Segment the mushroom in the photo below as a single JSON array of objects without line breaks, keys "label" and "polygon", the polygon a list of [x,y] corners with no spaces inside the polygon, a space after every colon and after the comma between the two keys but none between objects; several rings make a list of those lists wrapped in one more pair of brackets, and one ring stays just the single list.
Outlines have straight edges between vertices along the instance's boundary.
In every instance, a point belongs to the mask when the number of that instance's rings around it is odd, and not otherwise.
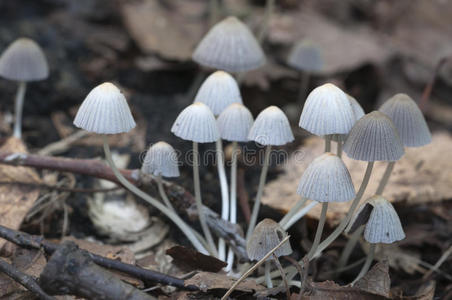
[{"label": "mushroom", "polygon": [[[423,115],[417,104],[412,98],[405,94],[400,93],[395,95],[382,105],[379,110],[387,115],[393,122],[398,131],[401,140],[405,147],[420,147],[430,143],[431,141],[431,134]],[[378,187],[376,194],[378,195],[382,194],[394,167],[395,161],[390,161],[388,165]]]},{"label": "mushroom", "polygon": [[158,209],[174,222],[187,237],[193,245],[199,252],[208,253],[205,247],[199,240],[193,230],[176,214],[170,209],[129,182],[120,172],[112,159],[111,153],[107,138],[107,134],[115,134],[128,132],[136,125],[125,98],[118,88],[111,83],[107,82],[94,88],[87,96],[80,107],[74,120],[74,125],[85,130],[102,135],[105,155],[109,165],[120,183],[126,188]]},{"label": "mushroom", "polygon": [[216,257],[218,253],[212,235],[206,221],[206,217],[204,213],[201,194],[199,171],[199,154],[198,143],[206,143],[215,142],[220,139],[218,128],[215,118],[209,107],[202,103],[197,102],[187,107],[179,114],[170,131],[177,136],[185,140],[189,140],[193,142],[193,174],[195,197],[196,204],[202,229],[211,251]]},{"label": "mushroom", "polygon": [[363,180],[354,200],[351,205],[347,214],[337,227],[318,247],[316,252],[313,257],[319,254],[341,234],[348,224],[357,206],[363,195],[369,181],[373,166],[375,161],[395,161],[401,158],[404,153],[404,149],[401,141],[398,135],[397,130],[391,120],[384,114],[378,111],[374,111],[360,118],[350,131],[344,146],[344,151],[351,159],[366,161],[368,162]]},{"label": "mushroom", "polygon": [[[252,260],[261,260],[265,255],[279,244],[288,234],[282,229],[280,225],[271,219],[268,218],[261,221],[256,227],[247,242],[247,253],[251,261]],[[279,261],[278,257],[290,255],[293,252],[289,242],[287,242],[273,252],[272,257],[281,274],[286,288],[287,299],[290,299],[290,292],[285,273]],[[265,275],[268,287],[272,287],[271,280],[269,264],[267,263],[265,270]]]},{"label": "mushroom", "polygon": [[0,57],[0,76],[6,79],[18,82],[18,88],[15,100],[15,121],[14,125],[13,136],[20,139],[22,134],[22,118],[24,98],[26,90],[26,82],[43,80],[47,78],[49,74],[48,63],[42,50],[38,44],[29,38],[19,38],[9,45]]},{"label": "mushroom", "polygon": [[294,137],[292,133],[288,119],[282,111],[277,106],[270,106],[261,112],[257,117],[249,132],[248,139],[265,146],[265,154],[256,197],[246,236],[247,240],[251,235],[256,224],[262,196],[263,190],[265,183],[270,159],[271,147],[272,145],[277,146],[286,144],[293,141]]},{"label": "mushroom", "polygon": [[166,142],[160,141],[151,146],[147,152],[145,156],[141,170],[145,174],[150,174],[156,176],[157,180],[158,189],[161,196],[166,206],[174,211],[174,209],[166,194],[164,189],[162,180],[162,176],[169,177],[180,177],[177,156],[176,152],[172,146]]},{"label": "mushroom", "polygon": [[226,71],[234,73],[252,70],[261,67],[265,62],[265,56],[258,42],[246,25],[235,17],[230,16],[226,18],[212,27],[200,42],[196,48],[192,56],[193,60],[201,65],[212,68]]},{"label": "mushroom", "polygon": [[306,39],[296,43],[293,47],[290,52],[287,60],[287,64],[300,72],[300,84],[299,89],[298,100],[301,104],[303,101],[309,85],[310,74],[317,73],[321,71],[324,65],[323,58],[320,48],[311,41]]},{"label": "mushroom", "polygon": [[[220,115],[217,120],[217,122],[221,138],[228,141],[232,141],[231,173],[230,196],[230,215],[229,219],[231,223],[236,224],[237,222],[237,195],[236,191],[237,177],[237,157],[239,153],[238,146],[238,142],[247,142],[250,129],[253,124],[253,117],[249,110],[243,105],[239,103],[233,103],[226,108]],[[233,251],[230,249],[227,256],[228,268],[232,268],[233,260]]]}]

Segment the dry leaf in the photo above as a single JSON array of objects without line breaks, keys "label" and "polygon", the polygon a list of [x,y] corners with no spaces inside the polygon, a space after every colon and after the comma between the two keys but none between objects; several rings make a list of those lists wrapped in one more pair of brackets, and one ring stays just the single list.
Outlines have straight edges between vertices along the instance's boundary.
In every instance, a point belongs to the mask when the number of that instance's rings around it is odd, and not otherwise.
[{"label": "dry leaf", "polygon": [[[27,213],[39,195],[39,188],[29,186],[13,184],[2,184],[0,187],[0,225],[17,230],[20,226]],[[17,182],[40,183],[41,181],[38,174],[32,168],[10,166],[6,165],[0,165],[0,177],[2,181],[11,182]],[[27,153],[26,148],[22,141],[10,136],[0,148],[0,151],[6,152],[23,153]],[[7,241],[0,239],[0,248],[2,248]],[[5,158],[13,160],[14,156]]]},{"label": "dry leaf", "polygon": [[391,290],[392,298],[392,299],[397,300],[430,300],[434,299],[434,297],[436,285],[435,281],[428,281],[420,286],[419,288],[417,284],[416,286],[411,286],[409,290],[412,294],[415,289],[414,295],[404,295],[403,291],[400,290],[400,288],[395,288]]},{"label": "dry leaf", "polygon": [[173,258],[173,263],[179,268],[187,272],[198,270],[206,271],[211,272],[218,272],[228,265],[226,263],[216,258],[215,257],[203,254],[194,250],[193,249],[178,245],[166,250],[166,254]]},{"label": "dry leaf", "polygon": [[[195,275],[191,278],[185,281],[185,286],[194,285],[204,292],[211,290],[218,289],[222,289],[227,290],[235,283],[236,279],[223,274],[214,273],[206,272],[200,272]],[[235,289],[235,291],[250,292],[248,293],[259,291],[265,289],[265,287],[258,285],[255,281],[250,279],[246,279],[239,284]]]},{"label": "dry leaf", "polygon": [[389,297],[390,287],[391,283],[389,275],[389,266],[386,260],[377,263],[369,270],[367,274],[357,281],[354,287],[372,294],[379,295],[385,297]]},{"label": "dry leaf", "polygon": [[310,294],[303,295],[302,299],[317,300],[342,300],[357,299],[366,300],[387,299],[387,298],[364,291],[354,287],[344,286],[340,286],[332,281],[321,282],[311,283],[311,289]]}]

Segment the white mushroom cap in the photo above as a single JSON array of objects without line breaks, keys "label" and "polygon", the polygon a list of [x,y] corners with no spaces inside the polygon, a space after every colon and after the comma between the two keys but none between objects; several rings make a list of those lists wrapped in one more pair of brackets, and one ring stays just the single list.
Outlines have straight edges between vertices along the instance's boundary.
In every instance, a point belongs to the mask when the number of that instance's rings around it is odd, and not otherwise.
[{"label": "white mushroom cap", "polygon": [[2,54],[0,57],[0,76],[10,80],[21,81],[34,81],[46,79],[49,75],[49,71],[47,61],[43,52],[39,45],[29,38],[19,38],[9,45],[7,49]]},{"label": "white mushroom cap", "polygon": [[213,26],[197,46],[191,58],[201,65],[230,72],[237,72],[253,70],[262,66],[265,62],[265,56],[258,42],[246,25],[235,17],[228,17]]},{"label": "white mushroom cap", "polygon": [[398,131],[401,140],[406,147],[419,147],[431,143],[431,134],[423,115],[418,106],[412,98],[405,94],[400,93],[395,95],[382,105],[379,110],[390,117]]},{"label": "white mushroom cap", "polygon": [[291,130],[289,122],[286,116],[281,109],[275,106],[270,106],[261,112],[257,117],[254,123],[249,132],[248,139],[256,142],[263,145],[283,145],[293,141],[294,137]]},{"label": "white mushroom cap", "polygon": [[312,133],[320,136],[334,134],[348,134],[356,120],[353,110],[346,94],[339,88],[331,83],[327,83],[314,89],[308,96],[304,105],[299,124],[300,127]]},{"label": "white mushroom cap", "polygon": [[373,207],[371,214],[365,228],[364,239],[370,243],[384,243],[389,244],[404,239],[405,235],[398,215],[391,203],[381,196],[374,196],[367,200]]},{"label": "white mushroom cap", "polygon": [[81,105],[74,120],[74,125],[85,130],[101,134],[114,134],[127,132],[134,128],[136,124],[132,115],[130,109],[124,96],[116,86],[109,82],[105,82],[92,89]]},{"label": "white mushroom cap", "polygon": [[209,107],[202,103],[196,102],[187,107],[179,114],[170,131],[182,139],[200,143],[207,143],[217,141],[220,137],[219,132],[215,117],[209,108]]},{"label": "white mushroom cap", "polygon": [[[287,234],[280,225],[271,219],[265,219],[258,223],[249,239],[247,243],[247,253],[250,260],[259,260],[263,258],[268,252],[274,248],[285,238],[286,238]],[[289,255],[293,252],[289,241],[287,241],[277,249],[274,253],[277,257]]]},{"label": "white mushroom cap", "polygon": [[288,65],[296,69],[301,71],[312,72],[318,72],[322,70],[323,66],[323,59],[319,46],[318,48],[315,44],[308,40],[303,40],[303,41],[296,43],[290,52],[288,59]]},{"label": "white mushroom cap", "polygon": [[348,100],[349,100],[352,107],[352,109],[354,113],[356,121],[358,120],[365,115],[365,113],[363,109],[357,100],[353,97],[347,94],[346,93]]},{"label": "white mushroom cap", "polygon": [[223,71],[216,71],[207,78],[203,83],[198,91],[196,96],[194,102],[201,102],[207,105],[215,115],[219,115],[226,107],[233,103],[242,103],[242,100],[237,82],[231,75]]},{"label": "white mushroom cap", "polygon": [[253,124],[253,117],[250,111],[243,105],[239,103],[233,103],[226,108],[220,115],[217,120],[217,122],[220,133],[222,139],[230,141],[243,142],[248,142],[248,135]]},{"label": "white mushroom cap", "polygon": [[378,111],[374,111],[359,119],[351,130],[344,145],[344,152],[352,159],[366,161],[396,161],[401,158],[404,153],[404,148],[397,132],[397,130],[391,120],[384,114]]},{"label": "white mushroom cap", "polygon": [[178,161],[177,154],[173,147],[169,144],[165,142],[161,141],[151,146],[147,152],[145,156],[141,170],[144,174],[160,175],[166,177],[177,177],[180,175],[178,165]]},{"label": "white mushroom cap", "polygon": [[327,152],[314,159],[312,163],[308,166],[301,177],[297,191],[297,193],[303,197],[320,202],[343,202],[351,200],[355,197],[355,191],[351,177],[347,168],[342,160],[337,155]]}]

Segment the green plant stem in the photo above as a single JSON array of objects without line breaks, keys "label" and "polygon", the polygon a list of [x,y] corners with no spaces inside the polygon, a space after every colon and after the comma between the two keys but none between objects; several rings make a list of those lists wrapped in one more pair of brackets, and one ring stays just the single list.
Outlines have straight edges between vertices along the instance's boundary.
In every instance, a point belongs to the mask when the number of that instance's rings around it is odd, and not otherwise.
[{"label": "green plant stem", "polygon": [[367,255],[366,261],[365,262],[360,272],[351,285],[353,286],[353,285],[367,273],[370,267],[374,257],[376,244],[372,243],[370,245],[369,252]]},{"label": "green plant stem", "polygon": [[311,260],[320,242],[321,237],[323,232],[324,225],[325,223],[327,210],[328,208],[328,202],[323,202],[322,204],[322,208],[320,218],[318,224],[317,230],[315,236],[314,241],[310,250],[308,254],[308,259]]},{"label": "green plant stem", "polygon": [[174,208],[168,198],[166,194],[163,186],[162,177],[163,176],[159,175],[157,177],[157,182],[159,193],[163,201],[167,207],[173,211],[175,211]]},{"label": "green plant stem", "polygon": [[22,133],[22,120],[23,110],[24,100],[26,89],[26,82],[22,81],[21,80],[18,84],[18,89],[16,94],[15,103],[15,116],[14,123],[13,136],[19,139],[21,139]]},{"label": "green plant stem", "polygon": [[326,135],[324,136],[325,142],[325,152],[330,152],[331,150],[331,137],[330,135]]},{"label": "green plant stem", "polygon": [[313,257],[320,255],[323,250],[327,247],[341,234],[348,224],[354,212],[362,197],[369,182],[370,177],[373,169],[374,162],[368,162],[367,166],[363,180],[354,200],[353,201],[351,206],[347,214],[335,230],[321,243],[319,245]]},{"label": "green plant stem", "polygon": [[[221,193],[222,201],[222,210],[221,215],[222,219],[227,220],[229,219],[229,197],[228,192],[229,194],[227,179],[225,171],[224,155],[222,143],[222,139],[218,139],[216,142],[217,167],[219,177]],[[224,239],[220,238],[218,244],[219,259],[224,261],[226,258],[226,245]]]},{"label": "green plant stem", "polygon": [[267,145],[265,149],[265,155],[260,177],[258,189],[250,220],[246,236],[246,240],[248,240],[252,233],[256,225],[257,220],[261,201],[262,196],[268,170],[270,157],[271,147],[271,145]]},{"label": "green plant stem", "polygon": [[273,284],[272,279],[270,275],[271,271],[271,263],[270,261],[266,261],[265,264],[265,271],[264,269],[265,275],[265,279],[267,288],[273,288]]},{"label": "green plant stem", "polygon": [[288,282],[286,276],[285,272],[277,256],[273,253],[272,255],[275,263],[281,275],[281,277],[285,286],[286,290],[286,294],[287,300],[290,300],[290,290]]},{"label": "green plant stem", "polygon": [[271,250],[260,260],[254,265],[245,272],[231,287],[224,295],[221,299],[222,300],[226,300],[238,285],[245,279],[261,265],[280,247],[286,242],[289,240],[290,236],[288,235],[275,247]]},{"label": "green plant stem", "polygon": [[388,182],[393,170],[394,166],[396,162],[394,161],[392,161],[388,163],[388,164],[384,174],[383,175],[381,179],[378,187],[376,193],[376,195],[382,195],[383,192]]},{"label": "green plant stem", "polygon": [[208,250],[207,250],[197,238],[192,228],[183,221],[179,216],[157,200],[152,197],[138,188],[127,180],[120,172],[113,161],[110,149],[106,135],[103,135],[103,145],[106,158],[108,163],[117,179],[123,186],[136,195],[146,201],[153,206],[159,210],[175,223],[191,242],[197,251],[205,254],[209,254]]},{"label": "green plant stem", "polygon": [[341,272],[338,270],[342,270],[346,265],[349,259],[351,254],[357,243],[360,237],[364,231],[365,227],[363,224],[362,226],[358,227],[349,238],[340,257],[337,265],[336,274],[338,274]]},{"label": "green plant stem", "polygon": [[208,243],[210,248],[210,252],[216,257],[218,257],[218,252],[217,252],[213,237],[207,224],[206,218],[204,214],[202,201],[201,194],[200,182],[199,171],[199,150],[197,142],[193,142],[193,176],[194,184],[195,200],[198,212],[200,222],[203,233]]},{"label": "green plant stem", "polygon": [[307,72],[301,72],[300,77],[300,81],[298,97],[298,103],[299,101],[300,105],[304,105],[303,104],[305,100],[309,84],[310,78],[310,74]]},{"label": "green plant stem", "polygon": [[[237,160],[239,151],[237,142],[233,142],[232,145],[231,169],[230,197],[230,222],[236,225],[237,221]],[[234,253],[230,247],[228,252],[227,261],[228,265],[226,270],[232,270],[234,259]]]},{"label": "green plant stem", "polygon": [[302,197],[301,200],[297,201],[295,204],[285,215],[279,222],[280,227],[284,227],[293,216],[304,206],[308,199],[304,197]]}]

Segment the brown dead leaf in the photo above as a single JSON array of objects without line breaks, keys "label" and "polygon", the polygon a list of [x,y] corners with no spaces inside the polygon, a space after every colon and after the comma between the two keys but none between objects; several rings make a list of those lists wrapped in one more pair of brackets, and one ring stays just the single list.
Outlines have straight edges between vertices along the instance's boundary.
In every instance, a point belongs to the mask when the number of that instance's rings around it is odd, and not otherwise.
[{"label": "brown dead leaf", "polygon": [[[204,292],[211,290],[218,289],[222,289],[227,290],[235,283],[236,279],[223,274],[214,273],[208,272],[200,272],[195,275],[191,278],[185,281],[185,286],[194,285]],[[258,291],[265,289],[265,287],[258,285],[255,281],[250,279],[246,279],[239,284],[235,289],[235,291],[249,292],[250,293]]]},{"label": "brown dead leaf", "polygon": [[367,300],[388,299],[386,297],[367,292],[354,287],[344,286],[340,286],[332,281],[321,282],[311,283],[311,290],[309,294],[303,295],[302,299],[317,300],[343,300],[356,299]]},{"label": "brown dead leaf", "polygon": [[173,263],[179,268],[187,272],[196,270],[200,270],[210,272],[220,272],[228,264],[212,256],[206,255],[189,248],[182,246],[178,245],[166,250],[166,254],[173,258]]},{"label": "brown dead leaf", "polygon": [[392,298],[392,299],[397,300],[430,300],[434,299],[435,289],[436,289],[436,285],[435,281],[429,281],[425,283],[418,287],[418,285],[409,287],[409,290],[411,295],[407,295],[398,287],[395,288],[391,290]]},{"label": "brown dead leaf", "polygon": [[379,295],[385,297],[389,297],[391,281],[389,275],[389,267],[388,262],[385,260],[375,264],[370,270],[367,274],[357,281],[354,287],[372,294]]},{"label": "brown dead leaf", "polygon": [[[39,188],[21,185],[12,185],[4,184],[0,186],[0,225],[17,230],[20,226],[27,213],[39,195]],[[41,181],[38,174],[31,168],[2,165],[0,167],[0,177],[2,181],[13,182],[18,182],[40,183]],[[10,137],[5,142],[0,148],[0,151],[19,153],[26,153],[27,151],[25,146],[22,141],[16,138]],[[0,248],[2,248],[7,241],[0,239]],[[15,158],[14,157],[6,158],[6,160]]]},{"label": "brown dead leaf", "polygon": [[[444,149],[452,149],[452,136],[446,132],[438,132],[433,135],[432,143],[421,148],[406,148],[406,153],[396,164],[384,194],[390,201],[406,201],[411,205],[430,202],[435,202],[452,198],[452,161],[444,153]],[[306,139],[304,145],[298,149],[284,165],[285,173],[275,180],[266,185],[262,202],[265,204],[284,212],[288,211],[301,198],[296,193],[299,180],[305,169],[314,158],[322,154],[324,150],[324,141],[318,137],[311,137]],[[351,174],[356,190],[359,188],[367,163],[349,159],[345,153],[343,159]],[[385,162],[376,162],[373,171],[370,182],[366,190],[362,202],[374,194],[387,165]],[[327,216],[329,225],[335,225],[344,216],[350,206],[350,202],[343,203],[330,203]],[[320,214],[320,206],[316,206],[308,213],[310,217],[317,218]]]}]

